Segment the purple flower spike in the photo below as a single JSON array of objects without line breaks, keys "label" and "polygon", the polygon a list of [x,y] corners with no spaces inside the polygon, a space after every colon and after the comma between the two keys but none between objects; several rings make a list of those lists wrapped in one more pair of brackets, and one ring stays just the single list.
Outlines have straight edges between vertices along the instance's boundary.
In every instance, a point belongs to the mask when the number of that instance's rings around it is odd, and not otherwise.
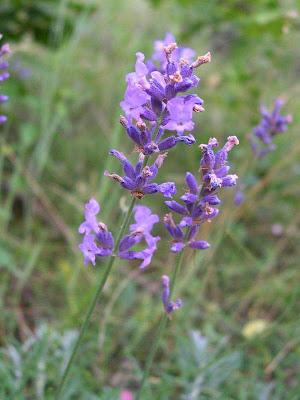
[{"label": "purple flower spike", "polygon": [[263,157],[270,152],[276,150],[276,145],[272,142],[275,136],[286,131],[288,127],[288,124],[292,122],[292,116],[290,115],[282,116],[280,113],[282,106],[283,108],[284,102],[280,99],[275,100],[273,109],[270,113],[265,106],[261,106],[261,113],[262,119],[260,123],[253,130],[253,134],[250,139],[252,147],[253,153],[259,157]]},{"label": "purple flower spike", "polygon": [[[157,248],[157,242],[161,239],[158,236],[154,237],[151,233],[154,225],[159,221],[159,217],[151,212],[151,209],[145,206],[135,206],[134,213],[135,223],[129,226],[130,234],[125,236],[121,241],[119,247],[119,257],[125,259],[138,259],[143,260],[140,266],[141,269],[145,268],[151,263],[152,257]],[[140,251],[136,250],[132,250],[132,247],[142,242],[143,240],[146,244],[146,248]]]},{"label": "purple flower spike", "polygon": [[195,239],[199,229],[200,225],[207,221],[210,221],[218,215],[219,211],[215,206],[220,205],[220,200],[216,192],[223,187],[228,187],[236,185],[238,176],[234,174],[228,174],[230,168],[227,164],[228,154],[239,142],[236,136],[229,136],[224,146],[218,151],[214,151],[218,144],[216,138],[211,138],[208,143],[200,145],[203,154],[200,163],[200,169],[202,173],[202,185],[199,185],[194,175],[189,172],[186,173],[186,178],[187,190],[180,198],[183,204],[181,204],[175,200],[165,201],[166,206],[181,218],[180,223],[175,223],[172,214],[166,214],[164,221],[164,225],[172,237],[173,241],[170,248],[172,252],[180,252],[186,247],[200,250],[207,249],[210,245],[205,241]]},{"label": "purple flower spike", "polygon": [[[9,78],[9,73],[5,70],[8,68],[9,64],[5,59],[5,58],[10,52],[10,48],[8,44],[3,44],[0,48],[0,83],[5,81],[5,80]],[[8,100],[8,96],[2,95],[0,93],[0,104],[5,102]],[[7,121],[7,117],[3,115],[0,115],[0,125],[4,124]],[[2,35],[0,33],[0,40],[2,39]]]},{"label": "purple flower spike", "polygon": [[111,255],[113,250],[114,244],[114,240],[112,234],[108,230],[107,226],[103,222],[98,222],[96,216],[100,211],[100,207],[97,201],[93,198],[86,202],[84,216],[85,214],[85,221],[80,225],[79,229],[79,233],[84,235],[83,240],[79,247],[82,252],[84,256],[84,261],[87,265],[90,261],[94,266],[96,263],[96,256],[105,257]]},{"label": "purple flower spike", "polygon": [[182,307],[182,300],[178,299],[174,301],[169,301],[170,295],[169,278],[167,275],[163,275],[162,278],[162,300],[164,308],[167,314],[171,314],[174,311]]},{"label": "purple flower spike", "polygon": [[[127,87],[121,106],[125,114],[120,121],[130,138],[135,144],[137,150],[145,155],[149,155],[155,152],[162,152],[170,149],[180,142],[190,145],[195,144],[195,138],[190,134],[184,136],[184,132],[190,131],[194,128],[193,113],[204,111],[203,100],[195,94],[188,94],[178,97],[179,93],[185,92],[197,86],[200,80],[194,73],[195,69],[206,62],[210,62],[210,55],[200,56],[193,63],[194,52],[190,49],[181,48],[173,41],[174,37],[168,33],[164,41],[156,41],[155,46],[156,50],[151,60],[145,63],[143,53],[136,53],[135,71],[126,76]],[[177,136],[173,135],[165,137],[167,131],[177,132]]]}]

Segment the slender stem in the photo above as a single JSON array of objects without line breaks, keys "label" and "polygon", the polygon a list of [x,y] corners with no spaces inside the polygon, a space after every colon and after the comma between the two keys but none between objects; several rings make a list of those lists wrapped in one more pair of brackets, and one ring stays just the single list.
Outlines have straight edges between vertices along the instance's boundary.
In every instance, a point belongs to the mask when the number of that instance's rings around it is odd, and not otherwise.
[{"label": "slender stem", "polygon": [[[59,399],[62,392],[63,387],[67,379],[70,372],[71,367],[73,363],[86,330],[90,321],[91,317],[101,293],[104,286],[110,273],[116,259],[116,257],[112,255],[109,260],[103,275],[101,277],[98,284],[97,289],[91,301],[86,314],[80,330],[79,335],[74,346],[73,350],[63,374],[63,375],[58,387],[55,398],[57,400]],[[129,208],[125,216],[117,237],[116,242],[114,248],[114,254],[118,248],[123,235],[129,223],[135,203],[136,203],[136,198],[133,197]]]},{"label": "slender stem", "polygon": [[157,329],[152,345],[150,349],[147,357],[144,371],[141,383],[137,394],[135,400],[139,400],[142,399],[142,394],[144,385],[149,375],[153,362],[155,356],[157,351],[160,338],[166,326],[168,318],[166,313],[164,313],[161,317]]},{"label": "slender stem", "polygon": [[181,268],[182,262],[183,261],[184,249],[179,253],[177,260],[175,267],[175,268],[171,277],[170,288],[170,297],[171,297],[174,291],[177,277],[179,272]]},{"label": "slender stem", "polygon": [[[168,317],[166,313],[164,313],[161,318],[159,323],[157,329],[153,342],[148,354],[142,379],[138,392],[136,396],[136,400],[140,400],[141,398],[144,385],[149,375],[158,347],[160,339],[165,328],[167,324]],[[183,249],[177,257],[177,261],[171,277],[170,290],[170,297],[174,290],[176,282],[177,277],[182,265],[184,251]]]}]

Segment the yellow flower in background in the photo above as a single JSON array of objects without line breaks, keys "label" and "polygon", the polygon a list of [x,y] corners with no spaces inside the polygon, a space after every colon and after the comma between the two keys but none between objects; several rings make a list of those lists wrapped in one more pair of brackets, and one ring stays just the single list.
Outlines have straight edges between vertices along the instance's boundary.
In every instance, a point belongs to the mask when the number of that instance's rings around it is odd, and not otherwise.
[{"label": "yellow flower in background", "polygon": [[247,338],[251,338],[259,334],[260,334],[266,330],[268,326],[268,321],[261,319],[256,319],[246,323],[243,328],[242,331],[243,336]]}]

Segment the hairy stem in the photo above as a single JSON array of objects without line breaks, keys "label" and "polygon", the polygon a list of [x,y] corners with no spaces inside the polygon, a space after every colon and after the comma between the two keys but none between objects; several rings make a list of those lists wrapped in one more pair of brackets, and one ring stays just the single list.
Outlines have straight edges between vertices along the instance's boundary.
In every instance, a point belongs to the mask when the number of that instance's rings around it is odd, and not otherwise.
[{"label": "hairy stem", "polygon": [[[111,255],[105,270],[99,281],[96,291],[91,301],[86,314],[83,322],[81,326],[80,332],[75,344],[73,350],[63,374],[62,378],[60,382],[57,390],[55,399],[58,400],[62,392],[62,390],[70,372],[70,370],[74,361],[82,340],[86,330],[88,326],[92,315],[98,300],[114,264],[117,257]],[[134,206],[136,202],[136,198],[132,197],[131,203],[127,212],[125,216],[117,237],[116,242],[114,248],[114,254],[118,249],[119,245],[124,233],[128,226],[133,210]]]},{"label": "hairy stem", "polygon": [[[161,318],[159,323],[157,329],[153,342],[148,354],[142,379],[138,392],[136,396],[136,400],[142,399],[142,394],[143,388],[148,377],[157,351],[160,339],[162,335],[167,324],[168,318],[167,314],[165,312]],[[177,257],[176,264],[171,277],[170,288],[170,297],[174,291],[175,286],[177,277],[182,265],[184,251],[183,249]]]}]

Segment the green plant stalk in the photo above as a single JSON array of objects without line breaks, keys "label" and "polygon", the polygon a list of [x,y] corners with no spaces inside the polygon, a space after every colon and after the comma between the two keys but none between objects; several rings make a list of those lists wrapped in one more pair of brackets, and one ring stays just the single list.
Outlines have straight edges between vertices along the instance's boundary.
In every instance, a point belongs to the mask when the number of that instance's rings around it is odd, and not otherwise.
[{"label": "green plant stalk", "polygon": [[[155,355],[157,351],[160,338],[161,337],[167,322],[167,316],[165,312],[163,316],[162,316],[158,326],[154,341],[148,355],[143,376],[138,393],[137,392],[136,400],[141,399],[142,390],[150,372],[153,362]],[[170,289],[170,298],[174,291],[175,286],[178,274],[181,268],[184,253],[184,249],[178,254],[175,267],[171,276]],[[190,232],[190,227],[185,234],[185,241],[188,237]],[[204,187],[202,187],[199,194],[198,199],[203,193]]]},{"label": "green plant stalk", "polygon": [[[142,399],[141,395],[142,395],[143,388],[148,377],[157,351],[160,339],[162,335],[167,324],[168,318],[167,314],[165,312],[161,318],[151,347],[147,357],[144,371],[141,383],[138,392],[136,396],[136,400]],[[177,277],[181,268],[182,262],[183,260],[184,250],[178,255],[176,264],[171,277],[170,290],[170,297],[173,294],[176,282]]]},{"label": "green plant stalk", "polygon": [[[115,261],[116,257],[114,255],[118,248],[121,240],[125,231],[128,226],[133,210],[137,198],[133,197],[130,205],[128,211],[125,216],[115,243],[113,254],[110,258],[107,266],[105,270],[103,275],[100,280],[93,298],[92,299],[83,322],[81,326],[80,332],[69,360],[65,369],[57,390],[55,399],[58,400],[62,391],[63,387],[70,372],[71,367],[73,363],[86,330],[99,297],[111,271]],[[155,137],[158,133],[159,129],[163,116],[162,114],[157,123],[154,135]],[[145,156],[143,165],[146,166],[148,163],[149,155]]]},{"label": "green plant stalk", "polygon": [[[116,258],[113,254],[109,260],[106,268],[100,280],[95,293],[91,301],[86,314],[83,322],[81,326],[80,332],[75,344],[73,350],[63,374],[56,393],[55,399],[58,400],[62,392],[62,390],[70,372],[73,363],[77,353],[86,330],[89,324],[92,315],[103,288],[104,287],[110,273],[115,262]],[[134,206],[136,202],[136,198],[133,197],[131,203],[122,223],[114,248],[114,253],[118,248],[122,237],[129,223],[133,210]]]}]

